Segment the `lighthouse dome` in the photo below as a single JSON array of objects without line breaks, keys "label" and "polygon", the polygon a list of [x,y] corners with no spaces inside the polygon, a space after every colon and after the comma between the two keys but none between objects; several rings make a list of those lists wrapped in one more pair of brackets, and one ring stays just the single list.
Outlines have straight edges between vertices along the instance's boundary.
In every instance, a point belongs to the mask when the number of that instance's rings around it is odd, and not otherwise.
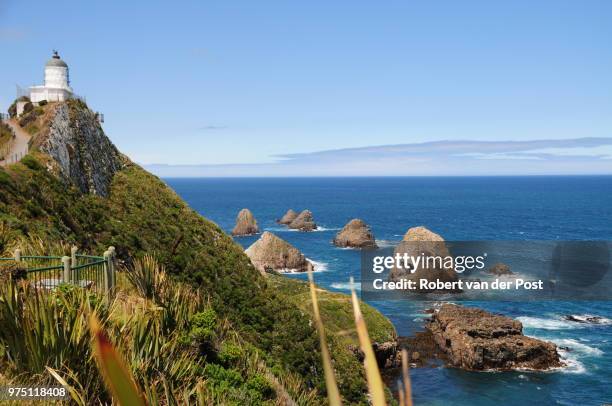
[{"label": "lighthouse dome", "polygon": [[51,59],[47,62],[45,66],[48,67],[62,67],[67,68],[68,66],[60,57],[56,50],[54,54]]}]

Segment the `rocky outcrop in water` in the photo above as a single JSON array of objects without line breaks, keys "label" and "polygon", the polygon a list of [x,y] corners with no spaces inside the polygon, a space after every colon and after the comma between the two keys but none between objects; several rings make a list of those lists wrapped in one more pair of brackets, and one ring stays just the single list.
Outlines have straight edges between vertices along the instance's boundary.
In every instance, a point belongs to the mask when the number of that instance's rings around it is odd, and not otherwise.
[{"label": "rocky outcrop in water", "polygon": [[298,215],[298,213],[291,209],[289,209],[282,218],[277,220],[277,223],[281,224],[288,225],[295,220],[295,219]]},{"label": "rocky outcrop in water", "polygon": [[591,315],[570,315],[572,314],[562,317],[566,320],[578,323],[587,324],[604,325],[608,325],[612,324],[612,320],[601,316]]},{"label": "rocky outcrop in water", "polygon": [[317,229],[317,225],[314,221],[312,212],[308,210],[304,210],[288,225],[290,229],[295,229],[301,231],[313,231]]},{"label": "rocky outcrop in water", "polygon": [[262,273],[273,271],[282,272],[298,272],[313,271],[313,266],[299,250],[290,244],[271,233],[266,231],[262,235],[257,241],[248,248],[245,252],[255,267]]},{"label": "rocky outcrop in water", "polygon": [[521,322],[507,317],[490,313],[480,309],[466,307],[450,304],[445,304],[433,315],[431,320],[426,327],[432,334],[437,346],[446,354],[449,365],[468,370],[505,370],[520,369],[543,370],[562,366],[555,344],[523,335]]},{"label": "rocky outcrop in water", "polygon": [[364,248],[375,248],[377,247],[374,236],[369,227],[362,219],[351,219],[335,237],[332,242],[335,245],[339,247]]},{"label": "rocky outcrop in water", "polygon": [[41,137],[39,148],[43,152],[51,156],[57,164],[57,169],[61,178],[76,186],[82,192],[108,197],[111,182],[115,173],[122,168],[126,160],[106,136],[99,123],[96,114],[87,108],[85,104],[77,100],[57,104],[53,117],[49,124],[48,132]]},{"label": "rocky outcrop in water", "polygon": [[496,263],[488,269],[489,273],[497,276],[508,275],[513,275],[513,273],[508,265],[507,265],[503,263]]},{"label": "rocky outcrop in water", "polygon": [[[443,258],[450,256],[450,253],[443,238],[439,235],[422,226],[409,229],[403,238],[402,242],[395,249],[394,254],[403,256],[405,254],[409,256],[416,257],[422,256],[432,258],[436,257]],[[435,260],[428,263],[426,267],[422,261],[416,269],[396,268],[391,269],[389,276],[390,281],[410,280],[414,280],[419,287],[419,279],[425,279],[431,281],[454,282],[458,280],[457,273],[451,267],[445,267],[445,261]],[[429,292],[429,290],[423,289],[415,289],[424,292]],[[456,290],[452,290],[449,292],[456,292]]]},{"label": "rocky outcrop in water", "polygon": [[236,224],[232,232],[232,236],[244,236],[256,234],[259,232],[257,222],[250,210],[244,207],[239,213],[236,220]]}]

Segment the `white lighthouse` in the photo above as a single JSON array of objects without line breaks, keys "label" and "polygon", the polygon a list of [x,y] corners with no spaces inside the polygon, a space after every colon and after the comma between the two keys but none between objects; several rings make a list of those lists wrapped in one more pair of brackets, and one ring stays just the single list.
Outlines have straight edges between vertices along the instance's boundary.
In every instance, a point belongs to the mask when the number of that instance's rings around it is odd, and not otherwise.
[{"label": "white lighthouse", "polygon": [[70,85],[68,65],[61,59],[57,51],[54,51],[51,59],[45,64],[44,85],[40,86],[32,86],[29,90],[31,103],[38,103],[44,100],[49,102],[56,101],[65,101],[73,96],[73,91]]}]

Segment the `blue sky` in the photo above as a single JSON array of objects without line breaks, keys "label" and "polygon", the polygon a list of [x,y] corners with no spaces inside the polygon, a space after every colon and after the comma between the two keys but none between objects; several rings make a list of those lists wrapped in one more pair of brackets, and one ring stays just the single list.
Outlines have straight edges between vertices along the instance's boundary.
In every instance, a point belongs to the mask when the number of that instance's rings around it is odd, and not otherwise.
[{"label": "blue sky", "polygon": [[[60,1],[33,3],[7,0],[0,2],[0,105],[4,110],[15,96],[15,84],[26,86],[42,82],[43,65],[55,48],[70,65],[73,88],[106,117],[105,130],[118,147],[139,163],[181,165],[177,174],[196,174],[200,166],[247,168],[230,172],[237,176],[264,167],[281,174],[289,160],[286,155],[365,148],[372,159],[385,157],[373,146],[468,140],[482,142],[612,137],[612,2],[608,1],[413,1],[325,1],[291,2],[284,1],[102,2]],[[582,154],[580,173],[612,173],[609,144],[573,148],[569,151],[546,151],[550,162],[545,170],[531,158],[512,164],[525,173],[563,173],[564,157]],[[497,159],[518,161],[507,155],[479,156],[478,144],[471,144],[473,151],[464,156],[479,164],[473,170],[487,172]],[[347,164],[341,174],[362,173],[358,160]],[[411,174],[410,166],[405,166],[403,174]],[[312,173],[312,169],[293,174]]]}]

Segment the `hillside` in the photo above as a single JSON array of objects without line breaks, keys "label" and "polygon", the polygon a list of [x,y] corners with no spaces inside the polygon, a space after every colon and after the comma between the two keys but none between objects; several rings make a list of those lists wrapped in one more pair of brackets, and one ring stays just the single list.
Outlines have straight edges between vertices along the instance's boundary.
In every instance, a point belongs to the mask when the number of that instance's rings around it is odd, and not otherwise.
[{"label": "hillside", "polygon": [[[298,305],[287,289],[280,289],[255,270],[241,248],[215,224],[196,213],[159,179],[121,155],[105,135],[94,114],[80,101],[73,100],[66,103],[51,103],[35,113],[26,124],[33,136],[31,153],[18,164],[0,170],[0,253],[15,245],[15,240],[54,242],[60,241],[77,245],[86,251],[99,252],[109,245],[115,246],[119,257],[130,264],[132,258],[150,254],[155,255],[168,273],[208,296],[215,312],[229,321],[240,336],[263,352],[267,363],[281,375],[286,371],[296,372],[307,387],[319,389],[323,394],[322,373],[316,333],[310,322],[309,308]],[[355,372],[354,362],[337,362],[338,374],[352,378],[340,380],[342,394],[353,402],[365,401],[365,385],[361,374]],[[378,322],[383,317],[373,310],[368,315],[378,330],[372,334],[391,338],[395,334],[392,325]],[[349,345],[335,345],[338,360],[353,356]],[[333,310],[350,319],[352,312],[348,301]],[[50,250],[58,244],[48,244]]]}]

